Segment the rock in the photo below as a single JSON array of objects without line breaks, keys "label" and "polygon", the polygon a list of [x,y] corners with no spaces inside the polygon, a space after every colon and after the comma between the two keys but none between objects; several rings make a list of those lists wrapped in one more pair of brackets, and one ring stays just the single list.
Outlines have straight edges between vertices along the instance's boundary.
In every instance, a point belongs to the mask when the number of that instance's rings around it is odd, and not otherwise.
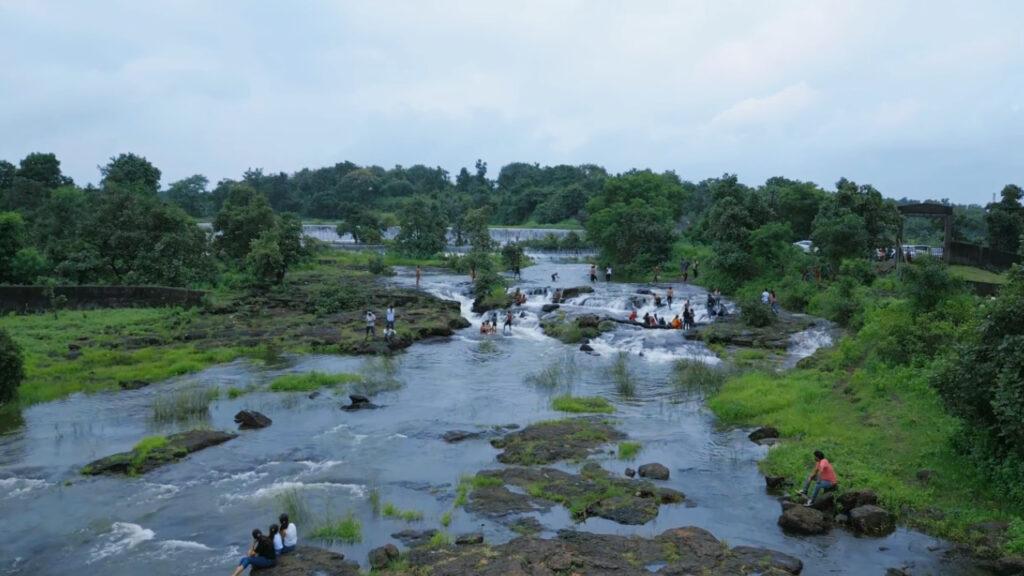
[{"label": "rock", "polygon": [[652,290],[643,288],[641,288],[636,290],[637,295],[638,294],[645,295],[653,295],[653,294]]},{"label": "rock", "polygon": [[864,490],[860,491],[847,491],[838,496],[838,500],[840,508],[847,513],[858,507],[868,505],[878,505],[878,500],[877,496],[872,490]]},{"label": "rock", "polygon": [[484,537],[482,533],[477,532],[475,533],[463,534],[456,537],[455,542],[456,546],[461,546],[481,544],[484,542]]},{"label": "rock", "polygon": [[544,530],[544,526],[533,516],[521,516],[510,522],[506,523],[509,528],[518,534],[523,535],[531,535],[539,533]]},{"label": "rock", "polygon": [[234,417],[234,422],[239,424],[239,429],[243,430],[252,429],[259,429],[267,427],[272,424],[272,419],[257,411],[243,410],[237,413]]},{"label": "rock", "polygon": [[580,286],[567,288],[561,290],[561,298],[560,303],[564,303],[566,300],[578,297],[582,294],[587,294],[595,292],[593,288],[589,286]]},{"label": "rock", "polygon": [[634,469],[630,468],[627,467],[624,472],[626,476],[630,478],[634,478],[636,476],[636,472]]},{"label": "rock", "polygon": [[389,564],[400,557],[400,553],[397,547],[393,544],[389,544],[370,550],[368,557],[369,563],[373,570],[382,570],[388,567]]},{"label": "rock", "polygon": [[142,474],[151,470],[182,458],[194,452],[214,446],[235,438],[237,434],[211,430],[193,430],[166,436],[166,445],[147,451],[139,462],[135,450],[116,454],[91,462],[82,469],[82,473],[88,475],[111,474]]},{"label": "rock", "polygon": [[893,517],[889,512],[882,508],[874,505],[863,505],[852,509],[849,513],[849,524],[852,530],[858,534],[870,536],[883,536],[887,535],[895,530],[895,522]]},{"label": "rock", "polygon": [[991,521],[987,522],[976,523],[968,526],[967,530],[975,541],[977,547],[994,551],[1002,548],[1008,537],[1009,523],[1002,521]]},{"label": "rock", "polygon": [[824,513],[830,517],[835,511],[835,500],[832,492],[825,492],[819,494],[818,498],[812,503],[810,507]]},{"label": "rock", "polygon": [[899,568],[893,568],[888,568],[885,573],[885,576],[911,576],[910,571],[903,567]]},{"label": "rock", "polygon": [[844,514],[837,514],[834,518],[834,522],[838,524],[846,524],[849,520],[849,519],[848,515]]},{"label": "rock", "polygon": [[596,315],[592,314],[585,314],[576,318],[577,325],[581,328],[598,328],[600,321],[600,317]]},{"label": "rock", "polygon": [[659,502],[651,498],[638,498],[632,495],[624,495],[602,499],[590,505],[586,510],[587,516],[595,516],[607,519],[623,525],[641,525],[645,524],[658,515]]},{"label": "rock", "polygon": [[542,313],[547,313],[552,312],[560,308],[559,304],[550,303],[548,304],[544,304],[541,309]]},{"label": "rock", "polygon": [[928,484],[935,475],[935,471],[930,469],[922,469],[917,471],[916,477],[919,482],[923,484]]},{"label": "rock", "polygon": [[743,546],[737,546],[730,552],[745,565],[753,566],[770,567],[787,573],[796,575],[801,573],[804,565],[800,559],[781,552],[763,548]]},{"label": "rock", "polygon": [[357,576],[361,574],[359,564],[354,562],[346,561],[344,554],[313,547],[300,545],[292,553],[280,556],[275,567],[262,570],[252,569],[252,573],[265,574],[273,576],[308,576],[313,575],[346,576]]},{"label": "rock", "polygon": [[482,432],[475,432],[463,430],[452,430],[444,433],[442,437],[443,440],[448,443],[457,443],[465,440],[478,438],[482,436]]},{"label": "rock", "polygon": [[752,441],[758,443],[765,439],[775,439],[779,438],[779,432],[775,427],[767,426],[756,429],[747,436]]},{"label": "rock", "polygon": [[491,441],[491,445],[504,451],[497,456],[498,461],[505,464],[520,464],[524,465],[547,464],[562,460],[582,460],[593,450],[609,442],[622,439],[624,435],[617,431],[604,418],[586,417],[579,417],[536,423]]},{"label": "rock", "polygon": [[318,398],[321,394],[319,391],[315,391],[311,393],[308,396],[309,399],[314,399]]},{"label": "rock", "polygon": [[782,441],[778,438],[766,438],[756,442],[760,445],[768,447],[772,447],[780,443]]},{"label": "rock", "polygon": [[1024,556],[1008,556],[997,560],[994,567],[995,571],[998,576],[1019,576],[1024,575]]},{"label": "rock", "polygon": [[660,463],[650,463],[639,466],[638,473],[640,477],[649,478],[657,480],[668,480],[670,476],[669,469]]},{"label": "rock", "polygon": [[342,406],[342,410],[351,411],[370,409],[376,409],[380,407],[374,404],[365,396],[357,394],[350,394],[349,397],[351,401],[351,404],[346,406]]},{"label": "rock", "polygon": [[792,484],[783,476],[765,476],[766,487],[768,491],[779,491]]},{"label": "rock", "polygon": [[579,350],[583,352],[590,353],[594,352],[594,350],[590,344],[586,343],[585,343],[580,346]]},{"label": "rock", "polygon": [[420,530],[406,529],[399,532],[391,534],[391,537],[397,539],[407,546],[413,548],[428,544],[438,531],[435,529]]},{"label": "rock", "polygon": [[791,507],[784,511],[778,520],[778,525],[786,531],[797,534],[812,535],[825,534],[829,529],[829,525],[826,516],[821,512],[812,508],[797,505]]},{"label": "rock", "polygon": [[123,390],[137,390],[145,387],[150,385],[150,382],[145,381],[141,380],[132,380],[128,381],[119,381],[119,387]]}]

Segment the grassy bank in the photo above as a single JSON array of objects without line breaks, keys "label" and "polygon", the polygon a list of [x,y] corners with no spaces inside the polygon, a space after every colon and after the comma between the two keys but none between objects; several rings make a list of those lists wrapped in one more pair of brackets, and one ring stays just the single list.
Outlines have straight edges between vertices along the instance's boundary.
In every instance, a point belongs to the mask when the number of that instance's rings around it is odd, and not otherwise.
[{"label": "grassy bank", "polygon": [[951,276],[967,281],[994,284],[1006,284],[1008,280],[1005,274],[999,274],[979,268],[967,266],[955,265],[950,265],[948,269]]},{"label": "grassy bank", "polygon": [[[748,373],[730,379],[708,404],[723,424],[743,426],[770,425],[777,427],[783,437],[782,444],[770,450],[760,466],[767,475],[784,475],[797,483],[806,477],[813,463],[812,452],[821,448],[836,467],[842,489],[871,489],[877,492],[885,506],[907,524],[956,541],[978,545],[981,536],[968,530],[973,523],[995,520],[1010,522],[1009,539],[1000,551],[978,550],[992,554],[1024,551],[1024,512],[1001,500],[975,465],[953,449],[951,440],[961,431],[961,421],[947,414],[938,395],[928,386],[925,371],[908,367],[892,368],[876,362],[851,370],[798,369],[783,375],[760,372]],[[928,481],[920,480],[919,471],[931,470]]]}]

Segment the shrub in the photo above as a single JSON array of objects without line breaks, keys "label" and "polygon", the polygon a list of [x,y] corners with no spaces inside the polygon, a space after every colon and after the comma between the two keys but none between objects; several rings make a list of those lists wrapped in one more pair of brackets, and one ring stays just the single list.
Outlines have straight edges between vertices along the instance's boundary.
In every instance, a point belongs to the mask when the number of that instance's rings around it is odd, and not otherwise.
[{"label": "shrub", "polygon": [[354,544],[362,541],[361,523],[357,520],[351,512],[342,520],[330,521],[319,527],[313,532],[312,537],[327,540],[335,540],[350,544]]},{"label": "shrub", "polygon": [[296,374],[289,374],[278,377],[270,385],[271,390],[277,392],[309,392],[323,387],[327,387],[358,382],[362,379],[360,375],[347,373],[327,374],[316,372]]},{"label": "shrub", "polygon": [[612,413],[614,408],[607,400],[601,397],[576,397],[569,395],[563,395],[557,397],[552,400],[552,409],[560,411],[574,413]]},{"label": "shrub", "polygon": [[628,354],[624,352],[619,352],[614,361],[610,369],[611,375],[619,394],[628,398],[635,396],[636,392],[636,385],[628,364]]},{"label": "shrub", "polygon": [[19,385],[25,377],[23,355],[21,349],[5,330],[0,329],[0,405],[14,399]]},{"label": "shrub", "polygon": [[746,325],[754,327],[765,327],[774,323],[775,319],[775,315],[767,304],[763,304],[761,301],[751,298],[746,298],[741,303],[741,319]]},{"label": "shrub", "polygon": [[677,389],[686,391],[702,397],[718,392],[729,376],[729,372],[723,368],[713,366],[698,360],[679,360],[675,365],[673,381]]},{"label": "shrub", "polygon": [[618,458],[624,460],[630,460],[636,457],[636,456],[640,451],[642,447],[640,443],[636,442],[625,441],[618,444]]},{"label": "shrub", "polygon": [[157,396],[154,400],[152,407],[152,418],[158,422],[177,422],[201,419],[208,416],[210,403],[218,398],[220,392],[215,388],[205,388],[193,386]]}]

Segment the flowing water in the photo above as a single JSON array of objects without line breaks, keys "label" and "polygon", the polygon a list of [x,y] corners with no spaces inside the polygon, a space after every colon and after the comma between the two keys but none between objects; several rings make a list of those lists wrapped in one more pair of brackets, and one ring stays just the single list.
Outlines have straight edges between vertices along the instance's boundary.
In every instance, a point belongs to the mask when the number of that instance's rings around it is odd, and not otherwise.
[{"label": "flowing water", "polygon": [[[644,446],[636,461],[624,463],[610,454],[597,457],[604,466],[619,473],[627,466],[660,461],[673,471],[668,486],[685,492],[689,504],[662,507],[657,519],[644,526],[622,526],[596,517],[577,525],[561,507],[537,516],[551,535],[565,526],[597,532],[652,536],[674,526],[701,525],[731,545],[766,546],[798,556],[806,563],[805,574],[882,574],[887,567],[915,564],[915,574],[968,574],[967,569],[942,561],[943,542],[903,528],[883,539],[857,538],[840,529],[822,537],[789,537],[775,526],[780,504],[766,493],[756,466],[767,450],[748,441],[743,430],[719,430],[700,399],[674,387],[671,377],[673,360],[687,358],[718,362],[702,344],[684,341],[678,332],[622,327],[594,341],[595,356],[542,335],[538,317],[555,270],[561,287],[587,284],[586,266],[544,260],[523,271],[522,289],[533,292],[511,335],[482,336],[477,328],[482,320],[469,312],[468,277],[424,274],[423,289],[459,301],[474,325],[449,339],[419,343],[397,358],[394,375],[404,386],[373,398],[383,409],[348,413],[337,409],[345,394],[326,392],[313,400],[300,393],[255,392],[233,399],[220,396],[203,425],[234,430],[233,415],[242,408],[259,410],[274,419],[271,428],[241,433],[238,438],[137,478],[80,476],[77,470],[95,458],[128,449],[143,436],[190,428],[188,424],[157,424],[150,418],[153,399],[176,388],[199,386],[222,389],[262,384],[285,372],[352,372],[381,370],[381,361],[339,356],[295,356],[274,367],[239,361],[136,391],[77,396],[27,409],[23,428],[0,438],[0,513],[6,534],[0,541],[0,574],[50,575],[82,570],[107,575],[228,574],[247,545],[252,527],[267,528],[281,510],[284,495],[300,495],[315,518],[352,514],[362,522],[362,543],[325,544],[365,564],[368,549],[392,540],[388,535],[405,528],[438,528],[441,515],[451,509],[458,477],[496,466],[495,451],[485,439],[448,444],[439,439],[445,431],[529,422],[559,417],[548,405],[553,394],[603,395],[615,402],[617,426]],[[600,282],[595,292],[575,299],[563,309],[622,315],[635,303],[650,306],[635,299],[638,285]],[[516,536],[504,526],[459,510],[453,514],[450,534],[481,530],[493,544]],[[609,374],[609,365],[620,350],[627,352],[637,388],[634,398],[620,397]],[[410,523],[373,515],[371,493],[402,509],[422,511],[425,520]],[[792,361],[831,341],[828,330],[812,330],[794,337]],[[706,292],[696,287],[675,284],[676,308],[690,297],[701,320]],[[529,378],[556,365],[558,378]],[[409,270],[402,270],[395,283],[412,284]],[[297,522],[300,538],[313,526]]]}]

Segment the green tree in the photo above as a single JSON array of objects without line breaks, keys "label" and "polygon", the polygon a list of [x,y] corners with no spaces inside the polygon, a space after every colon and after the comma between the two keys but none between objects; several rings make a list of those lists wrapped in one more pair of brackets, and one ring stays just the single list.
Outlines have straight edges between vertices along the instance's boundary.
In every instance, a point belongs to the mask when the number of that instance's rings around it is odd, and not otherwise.
[{"label": "green tree", "polygon": [[278,223],[277,239],[280,251],[286,267],[289,268],[295,265],[306,257],[306,250],[302,242],[302,238],[303,232],[302,223],[298,216],[289,213],[285,213],[280,216]]},{"label": "green tree", "polygon": [[112,157],[107,165],[99,168],[102,176],[101,184],[105,187],[111,184],[127,186],[154,194],[158,193],[160,185],[161,171],[152,164],[145,158],[131,153],[123,153],[115,157]]},{"label": "green tree", "polygon": [[4,191],[12,187],[16,175],[17,169],[12,163],[4,160],[0,160],[0,196],[2,196]]},{"label": "green tree", "polygon": [[834,268],[838,268],[839,263],[846,258],[866,258],[870,251],[870,238],[863,218],[835,202],[829,201],[824,204],[814,220],[811,238],[819,252]]},{"label": "green tree", "polygon": [[21,215],[16,212],[0,212],[0,282],[16,282],[14,266],[16,254],[25,247],[27,238],[25,223]]},{"label": "green tree", "polygon": [[355,243],[372,244],[379,244],[383,241],[385,226],[380,216],[376,213],[359,204],[347,204],[342,210],[341,214],[342,218],[335,228],[338,235],[351,234]]},{"label": "green tree", "polygon": [[447,218],[440,204],[435,200],[422,195],[417,195],[406,201],[398,214],[400,229],[396,242],[400,250],[406,254],[419,257],[430,257],[443,250],[446,244],[447,236]]},{"label": "green tree", "polygon": [[19,346],[4,329],[0,329],[0,404],[11,402],[16,396],[17,390],[25,375],[22,352]]},{"label": "green tree", "polygon": [[40,277],[46,274],[48,268],[48,264],[45,257],[34,247],[27,247],[19,250],[14,256],[11,261],[11,282],[18,284],[35,284]]},{"label": "green tree", "polygon": [[47,189],[73,184],[71,180],[63,175],[60,168],[60,163],[55,154],[51,153],[31,153],[20,161],[16,177],[37,183]]},{"label": "green tree", "polygon": [[627,203],[616,203],[592,213],[587,225],[588,236],[600,249],[602,261],[616,265],[626,277],[645,274],[669,258],[675,236],[672,222],[663,210],[637,197]]},{"label": "green tree", "polygon": [[281,283],[286,273],[288,267],[281,250],[277,231],[265,231],[256,239],[252,241],[249,251],[245,258],[246,265],[257,285],[266,286]]},{"label": "green tree", "polygon": [[915,260],[913,264],[903,268],[902,289],[912,308],[915,313],[921,314],[933,311],[943,302],[950,297],[962,291],[961,282],[951,276],[945,264],[936,258],[928,257],[923,257]]},{"label": "green tree", "polygon": [[227,198],[214,220],[214,230],[220,234],[216,239],[217,246],[229,257],[241,262],[248,253],[252,242],[266,232],[273,230],[277,224],[275,215],[265,195],[258,193],[250,186],[243,184],[235,184],[230,187]]},{"label": "green tree", "polygon": [[790,225],[792,232],[790,242],[801,239],[808,239],[811,234],[814,219],[818,212],[822,203],[826,198],[826,193],[813,183],[791,180],[781,177],[774,177],[767,180],[761,191],[769,207],[776,216]]},{"label": "green tree", "polygon": [[209,196],[208,189],[209,180],[205,177],[197,174],[170,184],[167,191],[167,199],[178,206],[192,217],[202,217],[208,213],[207,200]]},{"label": "green tree", "polygon": [[1024,230],[1024,208],[1021,204],[1021,199],[1024,192],[1020,187],[1010,184],[1002,188],[1000,201],[987,205],[985,218],[988,230],[988,243],[994,249],[1006,252],[1016,253],[1020,245],[1020,238]]},{"label": "green tree", "polygon": [[494,243],[490,235],[489,225],[491,210],[487,207],[469,209],[466,213],[462,225],[463,231],[473,249],[482,252],[489,252],[494,248]]}]

